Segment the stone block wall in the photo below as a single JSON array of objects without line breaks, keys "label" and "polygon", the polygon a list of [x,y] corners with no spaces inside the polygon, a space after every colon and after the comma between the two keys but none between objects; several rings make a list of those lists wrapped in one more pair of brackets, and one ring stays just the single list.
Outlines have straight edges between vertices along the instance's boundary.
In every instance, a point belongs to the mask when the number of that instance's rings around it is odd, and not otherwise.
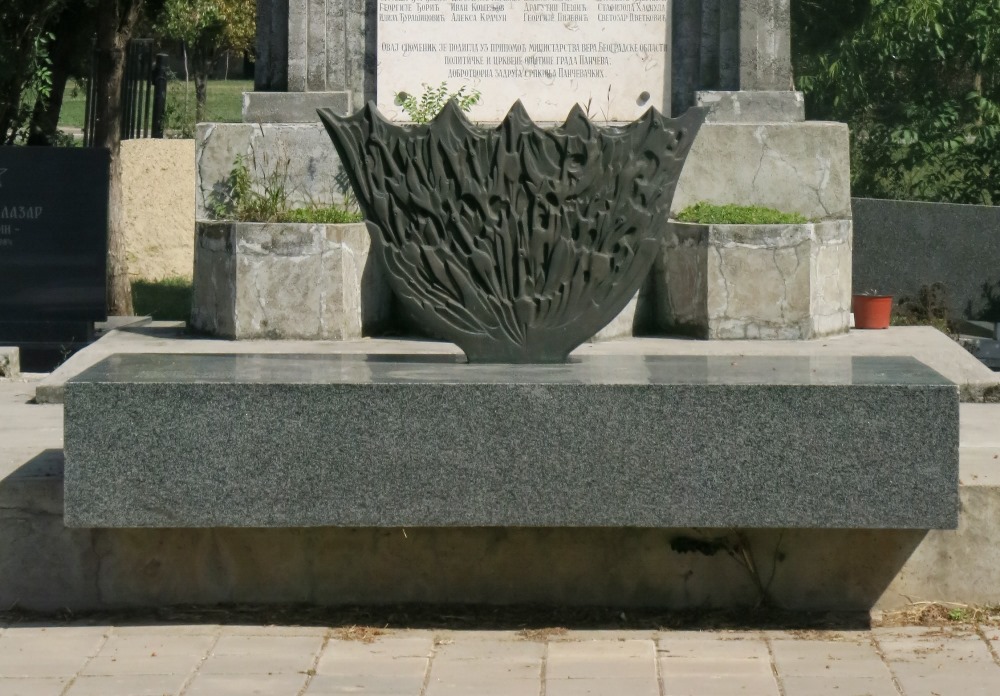
[{"label": "stone block wall", "polygon": [[675,213],[702,200],[720,204],[757,205],[798,213],[810,219],[847,219],[851,217],[849,137],[846,124],[819,122],[791,123],[706,124],[699,133],[680,178],[673,203]]},{"label": "stone block wall", "polygon": [[172,277],[190,278],[192,273],[195,208],[194,182],[195,178],[195,149],[193,140],[137,139],[122,141],[121,161],[123,189],[122,200],[129,274],[134,278],[157,280]]},{"label": "stone block wall", "polygon": [[[288,123],[236,124],[203,123],[198,125],[195,182],[197,219],[211,219],[213,204],[218,194],[223,192],[237,155],[243,156],[257,182],[271,181],[271,186],[283,186],[292,206],[325,205],[343,201],[347,183],[341,177],[340,161],[328,136],[320,124]],[[257,188],[263,191],[263,182]]]},{"label": "stone block wall", "polygon": [[917,296],[922,286],[941,283],[945,286],[948,309],[953,318],[975,318],[989,306],[983,286],[1000,284],[1000,207],[863,199],[855,198],[853,202],[855,221],[854,287],[859,291],[873,289],[898,296]]},{"label": "stone block wall", "polygon": [[671,222],[653,276],[657,328],[666,333],[679,333],[707,339],[810,339],[848,331],[851,293],[851,221],[842,220],[800,225],[701,225]]},{"label": "stone block wall", "polygon": [[380,266],[369,256],[370,238],[363,223],[341,225],[202,222],[198,224],[191,324],[193,329],[229,339],[282,339],[345,340],[372,334],[388,322],[391,294]]}]

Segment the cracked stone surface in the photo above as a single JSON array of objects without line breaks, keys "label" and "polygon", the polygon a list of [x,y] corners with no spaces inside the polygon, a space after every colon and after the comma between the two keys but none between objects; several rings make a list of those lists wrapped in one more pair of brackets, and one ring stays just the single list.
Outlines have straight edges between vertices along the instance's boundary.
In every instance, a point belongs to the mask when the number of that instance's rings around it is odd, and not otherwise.
[{"label": "cracked stone surface", "polygon": [[319,122],[302,124],[256,123],[252,124],[224,123],[199,124],[196,139],[196,217],[200,220],[212,218],[213,200],[223,191],[237,156],[243,156],[256,181],[268,179],[284,187],[289,203],[294,206],[327,205],[343,202],[346,183],[340,185],[341,166],[331,141]]},{"label": "cracked stone surface", "polygon": [[806,339],[847,332],[849,324],[851,281],[851,221],[841,220],[799,225],[700,225],[671,222],[654,273],[656,318],[654,322],[661,330],[711,339]]},{"label": "cracked stone surface", "polygon": [[823,122],[796,123],[733,124],[709,123],[703,126],[694,144],[678,184],[673,204],[675,212],[702,201],[720,204],[759,205],[801,214],[809,219],[851,219],[849,142],[847,125]]},{"label": "cracked stone surface", "polygon": [[801,122],[805,120],[805,103],[803,93],[794,91],[700,91],[695,93],[695,105],[711,107],[711,112],[705,122],[710,123],[755,123],[780,122]]},{"label": "cracked stone surface", "polygon": [[191,324],[196,330],[227,338],[244,339],[252,338],[338,340],[362,337],[388,320],[391,294],[380,268],[369,255],[369,235],[363,224],[329,225],[230,223],[198,223]]}]

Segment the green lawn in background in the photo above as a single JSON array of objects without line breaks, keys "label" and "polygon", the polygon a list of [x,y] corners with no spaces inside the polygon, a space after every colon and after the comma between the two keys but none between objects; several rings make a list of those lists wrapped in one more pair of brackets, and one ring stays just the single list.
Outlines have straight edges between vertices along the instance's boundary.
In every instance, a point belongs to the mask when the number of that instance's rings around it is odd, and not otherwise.
[{"label": "green lawn in background", "polygon": [[176,277],[158,281],[136,280],[132,282],[133,301],[135,314],[139,316],[151,316],[156,320],[189,322],[192,296],[192,283],[189,279]]},{"label": "green lawn in background", "polygon": [[[205,121],[215,122],[238,122],[242,120],[242,93],[253,90],[253,80],[211,80],[208,85]],[[168,129],[178,129],[184,121],[190,125],[194,123],[195,93],[193,81],[186,84],[183,80],[173,80],[168,85]],[[60,127],[69,128],[83,128],[86,94],[84,88],[71,81],[67,86],[60,118]]]}]

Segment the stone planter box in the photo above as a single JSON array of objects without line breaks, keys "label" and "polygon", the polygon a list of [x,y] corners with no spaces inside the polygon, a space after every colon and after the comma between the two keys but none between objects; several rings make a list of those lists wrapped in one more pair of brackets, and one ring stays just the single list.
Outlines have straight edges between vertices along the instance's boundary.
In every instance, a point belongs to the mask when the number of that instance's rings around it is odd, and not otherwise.
[{"label": "stone planter box", "polygon": [[655,325],[659,331],[708,339],[808,339],[848,332],[850,315],[852,255],[852,221],[832,220],[798,225],[710,225],[670,222],[653,274]]},{"label": "stone planter box", "polygon": [[364,223],[329,225],[198,221],[196,228],[191,326],[195,330],[230,339],[288,339],[339,340],[357,338],[377,331],[389,319],[391,292],[374,257],[369,256],[370,239]]}]

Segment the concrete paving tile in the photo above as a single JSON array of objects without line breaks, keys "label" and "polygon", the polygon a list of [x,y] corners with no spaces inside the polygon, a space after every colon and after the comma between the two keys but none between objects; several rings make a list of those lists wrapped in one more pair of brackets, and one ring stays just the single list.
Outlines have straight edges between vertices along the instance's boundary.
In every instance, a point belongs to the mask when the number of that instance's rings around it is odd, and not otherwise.
[{"label": "concrete paving tile", "polygon": [[188,675],[127,675],[123,676],[82,676],[77,678],[65,696],[173,696],[178,695]]},{"label": "concrete paving tile", "polygon": [[105,640],[104,629],[66,627],[62,628],[8,628],[0,639],[0,677],[30,677],[53,678],[73,676],[96,654]]},{"label": "concrete paving tile", "polygon": [[986,644],[978,635],[964,631],[922,628],[918,629],[877,630],[874,634],[891,670],[907,696],[932,696],[936,694],[960,694],[964,696],[995,696],[1000,690],[1000,670]]},{"label": "concrete paving tile", "polygon": [[417,674],[423,677],[430,656],[434,648],[432,636],[428,635],[415,638],[392,638],[378,640],[370,644],[353,641],[330,640],[324,649],[316,668],[317,674],[338,675],[362,675],[371,674],[404,675]]},{"label": "concrete paving tile", "polygon": [[1000,673],[991,677],[978,673],[963,673],[959,666],[947,673],[930,675],[924,674],[915,676],[911,675],[897,674],[897,678],[905,696],[996,696],[1000,691]]},{"label": "concrete paving tile", "polygon": [[807,640],[803,641],[777,640],[772,642],[773,659],[779,674],[783,677],[822,677],[844,675],[877,679],[891,677],[874,645],[866,638],[864,642],[846,641],[837,642],[821,640]]},{"label": "concrete paving tile", "polygon": [[956,663],[993,665],[993,659],[986,644],[977,634],[960,634],[924,633],[896,637],[889,635],[876,636],[877,642],[890,665],[907,664],[933,671]]},{"label": "concrete paving tile", "polygon": [[454,642],[438,643],[435,650],[435,664],[445,661],[507,662],[526,663],[540,662],[545,653],[545,645],[541,643],[522,641],[488,640],[477,640],[471,641],[459,640]]},{"label": "concrete paving tile", "polygon": [[419,696],[424,682],[424,675],[401,675],[368,674],[364,675],[316,675],[311,681],[303,696],[338,696],[344,694],[360,694],[366,696]]},{"label": "concrete paving tile", "polygon": [[220,637],[203,663],[199,671],[206,674],[257,674],[305,672],[313,668],[316,656],[321,648],[324,640],[322,636],[281,636],[225,635]]},{"label": "concrete paving tile", "polygon": [[0,678],[0,693],[4,696],[60,696],[69,680],[68,678]]},{"label": "concrete paving tile", "polygon": [[782,677],[782,684],[785,696],[898,696],[898,692],[889,675],[883,678],[857,677],[839,675],[827,677],[807,676],[798,676]]},{"label": "concrete paving tile", "polygon": [[434,696],[538,696],[541,689],[541,682],[537,675],[533,678],[496,678],[490,675],[466,675],[466,678],[434,679],[433,672],[424,695]]},{"label": "concrete paving tile", "polygon": [[470,643],[479,641],[498,642],[526,642],[525,634],[521,631],[487,630],[466,630],[460,631],[440,630],[435,633],[435,640],[439,642],[455,642]]},{"label": "concrete paving tile", "polygon": [[658,645],[658,657],[664,694],[668,696],[718,696],[743,695],[778,696],[778,687],[773,675],[768,647],[759,633],[724,634],[720,633],[674,632],[661,636]]},{"label": "concrete paving tile", "polygon": [[539,679],[542,671],[542,661],[528,662],[521,662],[501,661],[495,663],[486,658],[481,661],[441,662],[435,659],[431,667],[431,678],[436,681],[461,681],[472,678],[486,678],[498,680],[517,679]]},{"label": "concrete paving tile", "polygon": [[217,635],[222,631],[222,627],[216,624],[168,624],[164,625],[133,625],[117,626],[112,629],[112,635],[135,637],[156,637],[202,635]]},{"label": "concrete paving tile", "polygon": [[552,680],[569,679],[608,679],[648,677],[655,681],[655,643],[650,640],[615,641],[562,642],[549,644],[546,672],[547,678]]},{"label": "concrete paving tile", "polygon": [[943,639],[964,638],[977,638],[976,632],[969,628],[958,626],[929,627],[925,626],[903,626],[886,628],[880,627],[871,629],[871,635],[880,642],[884,640],[901,640],[908,639],[933,641]]},{"label": "concrete paving tile", "polygon": [[[491,683],[530,679],[537,685],[541,674],[545,645],[537,643],[502,641],[479,641],[461,642],[439,645],[432,663],[430,675],[431,683],[440,684],[476,684],[486,688]],[[524,684],[515,684],[511,687],[522,692]],[[478,693],[470,689],[467,693]]]},{"label": "concrete paving tile", "polygon": [[786,640],[800,642],[863,642],[868,640],[871,632],[867,630],[765,630],[760,633],[768,639],[773,641]]},{"label": "concrete paving tile", "polygon": [[755,676],[749,675],[717,676],[707,675],[674,677],[664,680],[663,696],[779,696],[778,686],[772,674]]},{"label": "concrete paving tile", "polygon": [[248,675],[245,676],[232,675],[197,674],[184,692],[184,696],[298,696],[308,679],[308,675],[304,674]]},{"label": "concrete paving tile", "polygon": [[228,625],[220,627],[221,634],[225,636],[239,636],[243,635],[264,636],[302,636],[309,637],[313,636],[324,637],[330,632],[329,628],[322,626],[283,626],[269,625],[265,626],[249,625]]},{"label": "concrete paving tile", "polygon": [[669,662],[686,658],[709,659],[725,661],[743,661],[762,662],[770,666],[770,656],[766,642],[757,636],[740,639],[728,639],[717,637],[700,637],[686,637],[682,638],[672,635],[664,635],[658,642],[658,651],[661,661]]},{"label": "concrete paving tile", "polygon": [[660,673],[663,678],[710,676],[725,676],[738,677],[769,676],[773,674],[770,661],[755,659],[720,659],[712,657],[704,658],[660,658]]},{"label": "concrete paving tile", "polygon": [[722,642],[731,641],[761,641],[764,637],[760,631],[707,630],[674,630],[659,633],[658,637],[661,644],[665,641],[677,643],[688,641],[718,641]]},{"label": "concrete paving tile", "polygon": [[88,663],[82,674],[89,675],[138,675],[189,674],[198,667],[216,640],[214,635],[112,635],[96,657]]},{"label": "concrete paving tile", "polygon": [[654,680],[639,678],[620,678],[616,679],[566,679],[546,680],[545,696],[659,696],[659,689]]},{"label": "concrete paving tile", "polygon": [[648,640],[655,641],[661,633],[655,630],[574,630],[560,633],[553,633],[548,638],[548,642],[610,641],[641,640]]}]

